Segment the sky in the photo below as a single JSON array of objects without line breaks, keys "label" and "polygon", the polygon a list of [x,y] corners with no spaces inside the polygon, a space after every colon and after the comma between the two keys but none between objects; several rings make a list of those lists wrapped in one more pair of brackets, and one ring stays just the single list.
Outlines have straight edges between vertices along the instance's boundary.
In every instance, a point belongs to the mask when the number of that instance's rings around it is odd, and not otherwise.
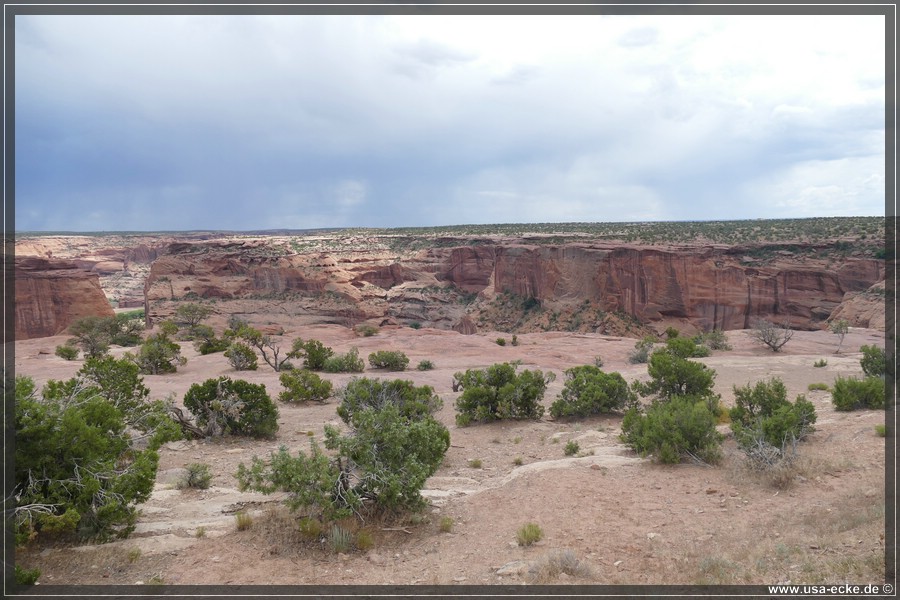
[{"label": "sky", "polygon": [[885,16],[542,15],[422,15],[321,15],[235,16],[17,15],[15,19],[15,222],[17,231],[119,231],[301,229],[339,227],[404,227],[488,223],[600,222],[870,216],[885,214]]}]

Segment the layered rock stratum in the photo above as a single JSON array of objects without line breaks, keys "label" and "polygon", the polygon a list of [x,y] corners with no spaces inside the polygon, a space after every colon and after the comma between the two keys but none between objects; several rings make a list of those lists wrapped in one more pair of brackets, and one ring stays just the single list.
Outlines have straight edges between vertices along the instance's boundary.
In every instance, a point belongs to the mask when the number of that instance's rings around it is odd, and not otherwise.
[{"label": "layered rock stratum", "polygon": [[[603,235],[571,225],[562,233],[510,233],[502,226],[475,232],[436,230],[340,230],[328,232],[293,232],[35,236],[16,241],[16,255],[35,257],[21,275],[34,279],[43,264],[60,282],[59,269],[49,265],[62,257],[83,275],[70,281],[95,278],[114,307],[144,307],[150,324],[170,317],[182,302],[206,302],[221,319],[236,313],[262,327],[288,320],[299,325],[320,323],[424,326],[470,333],[485,330],[517,332],[564,330],[639,336],[673,325],[683,330],[746,329],[759,318],[808,330],[823,328],[830,318],[845,318],[854,326],[884,329],[884,268],[883,239],[871,235],[883,218],[684,224],[682,239],[648,239],[637,224],[623,224],[614,235]],[[16,331],[30,337],[58,333],[71,319],[73,302],[79,313],[108,310],[81,284],[66,296],[17,295],[22,324]],[[742,231],[733,244],[706,233]]]},{"label": "layered rock stratum", "polygon": [[31,257],[15,257],[15,336],[18,340],[59,335],[77,319],[87,316],[112,316],[114,312],[101,288],[98,275],[80,267],[72,261]]}]

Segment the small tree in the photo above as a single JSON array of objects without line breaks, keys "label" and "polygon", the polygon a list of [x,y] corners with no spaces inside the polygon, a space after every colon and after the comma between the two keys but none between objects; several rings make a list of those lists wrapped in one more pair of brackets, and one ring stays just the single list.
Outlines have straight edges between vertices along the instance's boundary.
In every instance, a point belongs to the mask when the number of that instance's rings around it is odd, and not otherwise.
[{"label": "small tree", "polygon": [[305,342],[301,339],[296,339],[292,347],[292,352],[295,356],[304,360],[304,367],[309,370],[316,371],[324,370],[325,362],[334,355],[334,351],[318,340],[310,339]]},{"label": "small tree", "polygon": [[[18,376],[15,381],[15,459],[14,520],[17,542],[23,543],[37,535],[73,532],[83,536],[97,536],[102,539],[127,536],[133,529],[137,513],[136,505],[147,500],[153,488],[158,462],[157,450],[162,443],[179,437],[178,426],[167,414],[167,407],[160,401],[150,402],[134,364],[106,357],[89,359],[76,377],[64,382],[50,380],[40,395],[36,394],[33,379]],[[147,441],[142,449],[135,444],[140,438]]]},{"label": "small tree", "polygon": [[735,405],[730,411],[731,427],[740,446],[745,449],[758,446],[756,441],[760,438],[783,454],[787,447],[802,439],[814,430],[816,415],[814,406],[801,395],[792,403],[787,400],[786,387],[780,378],[774,377],[769,380],[757,382],[754,386],[734,387]]},{"label": "small tree", "polygon": [[285,372],[280,375],[279,379],[284,389],[277,398],[282,402],[301,403],[312,401],[320,403],[325,403],[332,393],[332,382],[323,379],[309,370],[304,369]]},{"label": "small tree", "polygon": [[539,370],[526,370],[516,375],[516,366],[509,363],[499,363],[485,369],[471,369],[463,373],[455,373],[454,380],[464,391],[456,403],[457,416],[456,421],[459,426],[464,426],[474,421],[485,421],[522,418],[539,419],[543,415],[544,407],[540,404],[548,384],[555,377],[553,373],[545,374]]},{"label": "small tree", "polygon": [[179,325],[185,326],[192,330],[198,325],[212,314],[212,309],[205,305],[193,303],[180,304],[175,312],[174,318],[175,322]]},{"label": "small tree", "polygon": [[715,430],[720,411],[718,395],[712,391],[716,372],[702,364],[690,360],[685,356],[693,353],[692,342],[685,346],[681,338],[668,339],[666,348],[655,351],[649,358],[648,369],[651,378],[647,383],[635,382],[632,388],[643,396],[655,397],[647,408],[634,405],[626,411],[622,424],[621,440],[644,457],[652,453],[659,462],[674,463],[688,458],[707,463],[716,463],[720,458],[719,448],[722,436]]},{"label": "small tree", "polygon": [[111,341],[111,336],[108,329],[105,325],[106,318],[95,316],[89,316],[77,320],[69,326],[68,330],[70,334],[74,336],[68,343],[80,346],[86,357],[93,357],[100,356],[108,352]]},{"label": "small tree", "polygon": [[834,382],[832,389],[832,401],[836,411],[849,411],[859,409],[885,409],[885,382],[884,378],[871,376],[863,379],[852,377],[847,378],[837,377]]},{"label": "small tree", "polygon": [[177,372],[177,366],[186,364],[186,359],[180,355],[180,345],[173,341],[164,333],[148,336],[141,346],[137,355],[126,353],[126,357],[134,362],[139,366],[141,373],[154,375]]},{"label": "small tree", "polygon": [[62,345],[58,345],[55,350],[55,354],[65,360],[71,361],[77,359],[79,352],[77,347],[68,343]]},{"label": "small tree", "polygon": [[716,430],[716,415],[710,410],[707,397],[678,396],[668,400],[653,402],[644,412],[636,407],[629,409],[623,418],[621,439],[627,445],[643,456],[653,455],[658,462],[669,464],[677,463],[687,458],[704,463],[716,463],[721,459],[720,446],[722,437]]},{"label": "small tree", "polygon": [[642,397],[657,396],[664,400],[670,399],[676,396],[692,396],[699,397],[712,396],[715,377],[715,371],[703,364],[689,360],[667,349],[659,349],[652,354],[648,363],[649,382],[634,382],[633,387]]},{"label": "small tree", "polygon": [[794,331],[790,329],[787,323],[780,325],[776,325],[768,321],[762,320],[757,320],[752,329],[750,335],[753,339],[767,346],[774,352],[779,352],[784,345],[793,337]]},{"label": "small tree", "polygon": [[884,348],[873,345],[864,345],[859,350],[864,354],[860,360],[860,364],[866,376],[871,377],[884,377],[888,370],[889,365]]},{"label": "small tree", "polygon": [[405,353],[397,351],[378,351],[370,354],[368,360],[372,368],[381,369],[381,368],[393,371],[404,371],[407,367],[409,363],[409,359]]},{"label": "small tree", "polygon": [[245,435],[257,438],[274,438],[278,428],[278,410],[266,392],[265,386],[261,384],[254,384],[241,380],[233,380],[224,376],[217,379],[209,379],[201,384],[195,384],[190,387],[184,398],[184,406],[195,416],[197,423],[209,437],[230,433],[234,435]]},{"label": "small tree", "polygon": [[388,382],[354,379],[341,393],[342,402],[337,411],[349,430],[343,434],[331,426],[326,426],[326,446],[337,454],[333,459],[327,458],[313,441],[309,456],[301,452],[293,458],[284,447],[272,454],[268,464],[256,457],[249,468],[240,464],[237,475],[241,490],[250,489],[266,493],[282,490],[288,492],[287,504],[293,509],[305,509],[329,522],[356,513],[361,516],[367,506],[378,511],[397,511],[424,505],[420,492],[428,477],[437,470],[450,443],[448,430],[432,417],[429,403],[421,403],[422,398],[432,397],[432,391],[415,388],[410,382]]},{"label": "small tree", "polygon": [[192,335],[195,347],[201,355],[206,355],[219,352],[223,352],[229,348],[231,342],[227,337],[217,338],[214,331],[209,325],[199,324],[192,328]]},{"label": "small tree", "polygon": [[849,324],[845,319],[833,320],[829,325],[831,332],[839,337],[839,343],[835,353],[840,353],[840,349],[845,336],[849,330]]},{"label": "small tree", "polygon": [[565,371],[566,382],[558,398],[550,407],[550,414],[555,418],[570,416],[585,417],[591,415],[619,410],[637,401],[635,393],[629,389],[628,384],[619,373],[605,373],[593,365],[585,365],[571,368]]},{"label": "small tree", "polygon": [[236,335],[258,350],[266,363],[273,368],[274,371],[279,372],[284,368],[289,367],[288,359],[299,357],[296,347],[286,354],[283,358],[279,358],[281,349],[276,340],[272,338],[269,334],[264,334],[258,330],[245,324],[236,333]]},{"label": "small tree", "polygon": [[363,372],[365,368],[363,360],[359,357],[357,348],[353,347],[346,353],[342,355],[336,355],[326,359],[323,366],[323,371],[331,373],[356,373]]},{"label": "small tree", "polygon": [[440,406],[430,387],[416,388],[409,382],[382,382],[368,383],[362,379],[357,379],[342,392],[342,401],[338,409],[339,416],[350,427],[350,431],[343,435],[331,425],[326,425],[326,446],[348,460],[344,468],[346,474],[356,473],[355,482],[348,478],[353,494],[360,498],[374,502],[380,509],[393,511],[424,506],[425,502],[419,493],[428,478],[437,470],[450,444],[449,431],[431,415]]},{"label": "small tree", "polygon": [[236,371],[257,370],[258,364],[256,355],[252,348],[240,342],[233,342],[223,354],[228,360],[231,365]]}]

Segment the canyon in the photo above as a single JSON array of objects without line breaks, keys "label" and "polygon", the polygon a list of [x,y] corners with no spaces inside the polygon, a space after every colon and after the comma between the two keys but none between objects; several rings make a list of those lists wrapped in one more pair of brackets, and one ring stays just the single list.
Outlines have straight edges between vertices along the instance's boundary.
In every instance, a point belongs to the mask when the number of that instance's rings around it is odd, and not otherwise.
[{"label": "canyon", "polygon": [[398,234],[392,230],[241,234],[217,232],[86,236],[25,236],[16,242],[17,338],[22,339],[59,334],[75,319],[88,314],[109,314],[110,308],[143,308],[149,325],[170,317],[181,302],[207,302],[222,319],[233,313],[275,325],[286,319],[296,323],[387,326],[414,325],[472,333],[482,330],[529,332],[556,330],[639,336],[671,326],[687,331],[748,329],[760,318],[803,330],[823,329],[831,318],[844,318],[853,326],[884,329],[885,261],[876,257],[876,238],[836,236],[810,240],[769,240],[729,244],[699,239],[695,242],[665,243],[574,235],[489,235]]}]

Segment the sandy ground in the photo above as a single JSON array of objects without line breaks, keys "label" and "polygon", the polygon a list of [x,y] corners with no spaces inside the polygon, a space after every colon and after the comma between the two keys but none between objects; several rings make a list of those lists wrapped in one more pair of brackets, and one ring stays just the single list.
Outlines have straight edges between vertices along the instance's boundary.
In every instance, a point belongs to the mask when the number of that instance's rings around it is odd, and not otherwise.
[{"label": "sandy ground", "polygon": [[[334,398],[326,405],[293,406],[280,404],[280,431],[275,442],[233,438],[168,443],[163,449],[156,488],[131,538],[103,545],[74,548],[33,545],[17,553],[20,566],[41,568],[43,584],[460,584],[543,583],[654,584],[881,582],[884,577],[885,438],[876,436],[875,425],[884,422],[885,411],[834,412],[829,391],[806,391],[810,383],[832,383],[836,376],[861,375],[858,348],[863,344],[884,344],[883,332],[853,328],[836,355],[837,337],[828,332],[798,332],[778,355],[754,343],[745,332],[727,332],[733,348],[700,360],[717,371],[716,388],[727,405],[733,404],[732,387],[781,376],[791,399],[802,392],[817,406],[817,431],[802,444],[800,463],[787,487],[777,487],[766,477],[749,472],[732,440],[725,441],[723,462],[715,467],[693,464],[662,466],[637,457],[619,442],[620,414],[573,421],[516,421],[457,428],[454,422],[453,372],[503,361],[522,360],[522,368],[549,370],[557,374],[543,401],[548,408],[563,386],[563,369],[603,358],[605,371],[619,371],[628,381],[646,377],[646,366],[626,363],[635,340],[591,334],[553,333],[519,334],[519,347],[496,345],[497,332],[469,336],[429,329],[386,329],[365,339],[340,326],[316,326],[286,332],[284,347],[295,337],[316,338],[342,352],[355,345],[363,357],[378,349],[404,350],[413,368],[422,358],[434,361],[436,370],[389,373],[367,369],[365,377],[402,378],[433,386],[445,403],[437,417],[450,429],[452,446],[423,493],[431,503],[423,514],[375,523],[347,525],[366,528],[375,541],[371,549],[335,553],[322,543],[303,541],[295,519],[280,504],[281,496],[238,492],[234,475],[239,464],[285,445],[292,450],[308,450],[310,432],[321,442],[325,423],[339,424]],[[179,403],[190,385],[221,374],[265,384],[273,399],[280,390],[277,373],[261,362],[258,372],[235,373],[221,354],[200,357],[188,343],[181,344],[188,363],[175,374],[144,377],[154,399],[173,394]],[[52,353],[65,336],[16,342],[16,373],[30,375],[39,383],[73,376],[82,363],[61,360]],[[215,476],[208,490],[178,489],[173,485],[184,466],[197,461],[210,465]],[[518,546],[515,533],[525,522],[539,523],[545,537],[534,546]],[[554,554],[568,549],[580,568],[561,573],[546,568]],[[235,513],[242,508],[254,518],[250,529],[237,531]],[[567,458],[562,450],[568,440],[578,440],[582,455]],[[340,387],[350,375],[325,375]],[[453,521],[449,533],[439,526],[446,516]],[[828,366],[814,369],[813,362],[824,357]]]}]

